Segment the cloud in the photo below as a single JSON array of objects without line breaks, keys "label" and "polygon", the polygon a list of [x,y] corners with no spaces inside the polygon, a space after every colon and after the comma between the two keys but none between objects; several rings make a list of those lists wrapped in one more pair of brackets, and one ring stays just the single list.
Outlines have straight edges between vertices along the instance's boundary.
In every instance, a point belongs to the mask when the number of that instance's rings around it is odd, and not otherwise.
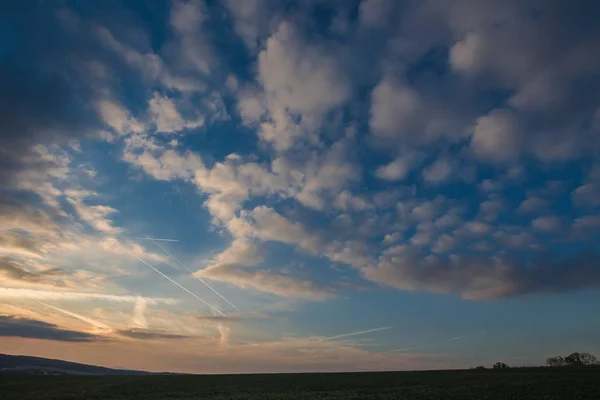
[{"label": "cloud", "polygon": [[[268,119],[260,125],[259,136],[264,140],[274,145],[275,149],[282,151],[289,149],[296,141],[311,134],[320,126],[323,116],[329,111],[341,105],[348,100],[351,94],[350,83],[339,61],[331,52],[337,50],[323,45],[306,43],[298,30],[292,23],[283,21],[266,41],[265,47],[258,56],[258,74],[257,79],[263,88],[265,105],[269,112]],[[297,124],[292,121],[301,116],[301,123]]]},{"label": "cloud", "polygon": [[136,328],[119,330],[115,331],[119,335],[129,338],[140,340],[176,340],[187,339],[191,337],[189,336],[183,335],[165,332],[157,330],[144,329]]},{"label": "cloud", "polygon": [[30,271],[16,261],[6,258],[0,257],[0,275],[2,275],[6,281],[11,281],[15,283],[39,285],[58,286],[56,287],[64,286],[62,279],[65,275],[64,271],[54,268],[49,268],[39,271]]},{"label": "cloud", "polygon": [[153,96],[149,101],[149,115],[156,128],[156,132],[161,132],[170,133],[180,131],[184,129],[192,129],[200,127],[204,124],[204,120],[202,117],[198,117],[194,120],[186,121],[181,115],[172,99],[162,96],[155,92]]},{"label": "cloud", "polygon": [[405,290],[420,290],[446,294],[455,293],[465,299],[482,300],[505,298],[532,293],[557,293],[600,286],[600,271],[596,266],[600,257],[595,254],[581,254],[568,258],[541,256],[530,262],[496,258],[453,255],[443,259],[432,255],[421,258],[409,253],[382,259],[377,265],[362,269],[363,275],[368,279],[390,286]]},{"label": "cloud", "polygon": [[270,16],[274,13],[274,9],[278,6],[278,3],[268,0],[252,0],[240,2],[236,0],[226,0],[225,4],[234,19],[234,26],[237,33],[243,40],[249,51],[253,52],[258,48],[261,43],[263,38],[268,32]]},{"label": "cloud", "polygon": [[310,300],[314,300],[318,301],[336,297],[334,290],[330,287],[307,280],[305,280],[282,274],[252,269],[247,269],[235,268],[229,265],[222,265],[217,268],[211,267],[196,272],[197,275],[205,278],[227,282],[243,288],[250,288],[284,297],[295,297]]},{"label": "cloud", "polygon": [[502,161],[511,160],[517,156],[521,150],[521,138],[522,136],[518,122],[515,116],[509,110],[494,110],[487,115],[479,118],[476,123],[470,146],[474,153],[479,157],[494,161]]},{"label": "cloud", "polygon": [[536,196],[532,196],[524,200],[520,205],[517,210],[517,212],[522,213],[527,213],[538,212],[543,211],[548,208],[549,204],[548,200]]},{"label": "cloud", "polygon": [[595,206],[600,204],[600,184],[596,183],[587,183],[577,188],[572,192],[571,197],[574,204],[578,206]]},{"label": "cloud", "polygon": [[70,330],[65,330],[60,328],[53,324],[31,319],[14,317],[16,316],[0,316],[0,336],[7,337],[12,337],[32,339],[37,339],[70,342],[91,342],[101,340],[99,337],[88,333]]},{"label": "cloud", "polygon": [[448,180],[457,174],[457,164],[454,160],[447,158],[439,158],[423,170],[422,174],[424,179],[427,183],[435,185],[440,184]]},{"label": "cloud", "polygon": [[272,209],[264,206],[254,208],[251,214],[254,222],[253,226],[255,235],[264,241],[276,241],[299,246],[301,248],[311,253],[315,254],[318,252],[321,245],[320,239],[315,235],[308,232],[302,224],[298,222],[292,222],[279,214]]},{"label": "cloud", "polygon": [[[52,300],[75,301],[98,300],[103,300],[113,302],[135,303],[141,297],[134,296],[79,292],[59,291],[41,290],[14,288],[0,288],[0,298],[7,299],[21,300],[24,299],[44,301]],[[165,298],[156,298],[144,297],[143,300],[148,304],[176,304],[178,300]]]},{"label": "cloud", "polygon": [[72,205],[79,218],[87,223],[96,230],[102,232],[109,234],[117,234],[123,231],[122,229],[114,227],[112,221],[107,217],[118,212],[116,209],[109,206],[101,205],[86,205],[81,198],[67,197],[67,201]]},{"label": "cloud", "polygon": [[545,232],[556,232],[560,230],[562,226],[562,221],[560,217],[554,216],[544,216],[536,218],[532,222],[532,227],[537,230]]},{"label": "cloud", "polygon": [[395,137],[410,136],[414,135],[416,129],[422,128],[418,125],[423,112],[423,101],[418,92],[409,87],[392,76],[385,76],[373,90],[372,94],[370,128],[377,134],[386,137]]},{"label": "cloud", "polygon": [[405,179],[409,173],[413,165],[413,158],[409,156],[405,156],[397,158],[393,161],[388,164],[378,168],[375,173],[378,178],[391,181],[396,181]]},{"label": "cloud", "polygon": [[176,35],[177,41],[172,44],[173,50],[173,56],[178,58],[184,68],[206,75],[210,74],[217,64],[217,59],[213,48],[209,40],[204,33],[204,28],[203,24],[208,20],[208,15],[204,4],[201,0],[182,1],[176,0],[171,3],[170,16],[169,22],[171,27]]},{"label": "cloud", "polygon": [[0,128],[0,186],[6,189],[17,183],[16,175],[21,171],[27,154],[34,145],[42,143],[66,143],[70,140],[83,137],[90,131],[88,123],[94,121],[95,115],[87,110],[84,99],[88,95],[86,86],[72,68],[85,53],[81,39],[66,40],[67,36],[61,28],[51,5],[45,4],[38,7],[33,7],[24,4],[12,6],[5,16],[10,38],[2,48],[3,63],[0,67],[0,117],[3,122]]},{"label": "cloud", "polygon": [[138,328],[146,329],[148,326],[147,320],[145,316],[145,313],[147,309],[147,303],[145,299],[140,297],[136,301],[134,307],[132,319],[132,324]]}]

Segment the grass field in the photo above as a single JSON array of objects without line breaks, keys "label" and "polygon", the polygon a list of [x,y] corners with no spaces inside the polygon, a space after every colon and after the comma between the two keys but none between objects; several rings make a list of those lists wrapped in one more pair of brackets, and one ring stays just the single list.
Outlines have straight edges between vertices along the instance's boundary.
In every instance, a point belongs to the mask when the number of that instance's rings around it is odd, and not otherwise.
[{"label": "grass field", "polygon": [[0,398],[4,400],[99,399],[106,400],[115,399],[315,399],[461,399],[546,399],[600,399],[600,368],[521,368],[501,371],[448,371],[315,374],[229,375],[215,376],[205,375],[165,376],[161,375],[141,376],[48,376],[6,375],[0,376]]}]

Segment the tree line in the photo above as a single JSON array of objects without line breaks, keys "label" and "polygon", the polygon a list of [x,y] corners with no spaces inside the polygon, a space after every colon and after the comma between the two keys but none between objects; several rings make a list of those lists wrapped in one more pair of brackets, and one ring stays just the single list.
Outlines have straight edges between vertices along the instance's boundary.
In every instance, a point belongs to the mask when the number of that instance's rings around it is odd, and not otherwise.
[{"label": "tree line", "polygon": [[[546,361],[546,365],[550,367],[573,366],[589,366],[600,365],[600,362],[597,357],[589,353],[583,352],[584,353],[575,352],[565,356],[560,356],[548,357]],[[497,362],[491,367],[496,370],[511,368],[508,365],[502,362]],[[471,369],[479,370],[483,370],[488,369],[481,365]]]}]

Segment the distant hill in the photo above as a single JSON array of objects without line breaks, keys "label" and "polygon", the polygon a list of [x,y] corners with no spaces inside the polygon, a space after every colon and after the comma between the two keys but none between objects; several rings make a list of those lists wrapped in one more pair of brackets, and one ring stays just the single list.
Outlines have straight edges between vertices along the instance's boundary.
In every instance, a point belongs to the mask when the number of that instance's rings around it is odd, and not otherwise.
[{"label": "distant hill", "polygon": [[142,375],[151,374],[150,372],[144,371],[114,369],[98,366],[77,363],[60,360],[18,355],[20,356],[0,354],[0,373],[24,373],[50,375],[62,374],[75,375]]}]

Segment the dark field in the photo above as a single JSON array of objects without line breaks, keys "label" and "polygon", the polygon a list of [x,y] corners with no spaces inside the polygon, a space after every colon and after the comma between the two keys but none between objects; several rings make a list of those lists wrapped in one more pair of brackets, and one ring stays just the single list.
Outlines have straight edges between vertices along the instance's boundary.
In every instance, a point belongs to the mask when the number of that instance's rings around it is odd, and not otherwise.
[{"label": "dark field", "polygon": [[499,371],[450,371],[317,374],[234,375],[224,376],[161,376],[44,376],[6,375],[0,376],[0,400],[51,399],[282,399],[479,399],[600,399],[600,368],[573,369],[569,368],[522,368]]}]

